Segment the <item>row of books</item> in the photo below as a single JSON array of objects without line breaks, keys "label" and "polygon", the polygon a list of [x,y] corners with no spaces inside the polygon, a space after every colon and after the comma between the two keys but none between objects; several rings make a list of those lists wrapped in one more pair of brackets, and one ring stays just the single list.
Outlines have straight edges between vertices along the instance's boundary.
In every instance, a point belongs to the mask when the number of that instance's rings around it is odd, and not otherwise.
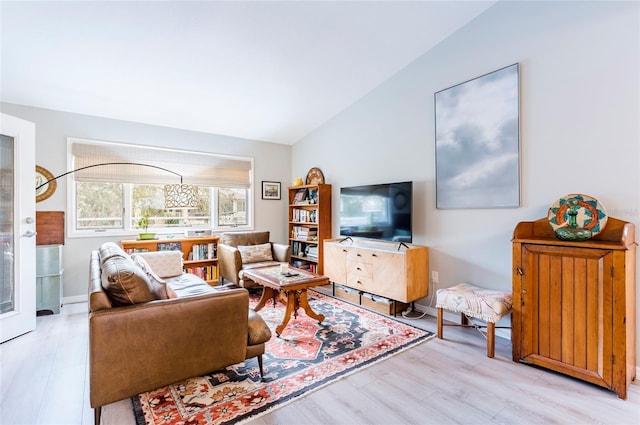
[{"label": "row of books", "polygon": [[293,208],[292,211],[292,221],[297,222],[308,222],[317,223],[317,210],[309,210]]},{"label": "row of books", "polygon": [[189,253],[188,260],[196,260],[213,259],[217,257],[217,243],[207,243],[205,244],[194,244],[192,247],[192,252]]},{"label": "row of books", "polygon": [[308,262],[303,260],[297,260],[297,259],[292,261],[291,265],[294,267],[314,273],[317,273],[318,268],[317,264]]},{"label": "row of books", "polygon": [[196,275],[197,276],[206,281],[218,280],[217,272],[217,268],[213,265],[208,266],[198,267],[185,267],[184,272]]},{"label": "row of books", "polygon": [[145,248],[124,248],[124,251],[129,254],[137,253],[142,252],[149,252],[149,249]]},{"label": "row of books", "polygon": [[317,261],[318,257],[318,246],[308,246],[307,249],[306,254],[308,258],[313,260]]},{"label": "row of books", "polygon": [[302,240],[317,241],[318,237],[317,233],[317,229],[303,226],[292,226],[292,238],[295,239]]},{"label": "row of books", "polygon": [[311,245],[303,242],[299,242],[293,241],[291,244],[291,254],[295,256],[302,257],[308,257],[312,260],[317,260],[317,249],[318,249],[317,245]]}]

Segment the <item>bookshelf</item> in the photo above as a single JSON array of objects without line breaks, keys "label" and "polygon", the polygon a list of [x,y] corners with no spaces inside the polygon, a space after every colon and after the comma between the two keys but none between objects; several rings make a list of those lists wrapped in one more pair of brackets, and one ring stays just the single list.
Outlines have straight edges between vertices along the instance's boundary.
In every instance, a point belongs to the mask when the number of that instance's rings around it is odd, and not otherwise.
[{"label": "bookshelf", "polygon": [[320,274],[323,272],[323,240],[331,238],[331,184],[318,184],[316,185],[309,185],[293,186],[288,188],[288,227],[289,241],[291,248],[291,265]]},{"label": "bookshelf", "polygon": [[217,251],[218,237],[199,237],[195,238],[182,238],[166,239],[144,240],[125,240],[121,241],[121,247],[128,253],[155,251],[164,250],[178,250],[182,252],[183,256],[183,267],[185,272],[194,274],[200,277],[208,283],[213,286],[218,284],[219,275],[218,268]]}]

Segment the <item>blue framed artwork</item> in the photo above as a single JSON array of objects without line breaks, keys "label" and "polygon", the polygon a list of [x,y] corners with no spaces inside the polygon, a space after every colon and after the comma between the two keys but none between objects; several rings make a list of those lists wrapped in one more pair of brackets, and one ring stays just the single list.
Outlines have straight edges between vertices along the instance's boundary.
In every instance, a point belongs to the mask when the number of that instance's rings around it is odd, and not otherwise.
[{"label": "blue framed artwork", "polygon": [[519,68],[517,63],[435,93],[436,206],[439,209],[485,208],[511,208],[520,206],[519,178],[520,174],[519,147]]}]

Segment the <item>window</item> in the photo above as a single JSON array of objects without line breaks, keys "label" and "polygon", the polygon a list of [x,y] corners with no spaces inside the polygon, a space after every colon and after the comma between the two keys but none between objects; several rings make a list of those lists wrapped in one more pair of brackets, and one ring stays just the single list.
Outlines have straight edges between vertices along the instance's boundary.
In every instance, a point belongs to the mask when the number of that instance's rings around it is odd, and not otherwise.
[{"label": "window", "polygon": [[[146,212],[150,217],[149,231],[162,234],[183,233],[186,228],[211,228],[218,231],[227,228],[251,228],[251,176],[254,162],[250,159],[196,152],[148,148],[103,142],[69,139],[70,169],[79,170],[69,175],[73,178],[70,202],[73,207],[67,209],[72,213],[74,226],[71,234],[75,236],[102,234],[135,234],[138,220]],[[164,184],[180,183],[197,185],[197,207],[188,209],[168,209],[164,207]]]},{"label": "window", "polygon": [[245,226],[248,224],[247,215],[247,192],[241,189],[221,188],[217,191],[218,208],[218,212],[217,216],[219,221],[219,226],[230,226],[234,227],[239,226]]}]

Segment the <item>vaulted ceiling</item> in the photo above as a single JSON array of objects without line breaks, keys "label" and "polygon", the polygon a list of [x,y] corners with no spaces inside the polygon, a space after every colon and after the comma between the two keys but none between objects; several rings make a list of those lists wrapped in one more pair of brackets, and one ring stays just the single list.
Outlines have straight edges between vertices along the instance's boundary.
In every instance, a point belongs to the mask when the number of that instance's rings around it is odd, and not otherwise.
[{"label": "vaulted ceiling", "polygon": [[0,4],[1,33],[0,80],[0,99],[5,102],[285,144],[295,143],[400,70],[491,6],[495,1],[109,1],[27,2],[2,0]]}]

